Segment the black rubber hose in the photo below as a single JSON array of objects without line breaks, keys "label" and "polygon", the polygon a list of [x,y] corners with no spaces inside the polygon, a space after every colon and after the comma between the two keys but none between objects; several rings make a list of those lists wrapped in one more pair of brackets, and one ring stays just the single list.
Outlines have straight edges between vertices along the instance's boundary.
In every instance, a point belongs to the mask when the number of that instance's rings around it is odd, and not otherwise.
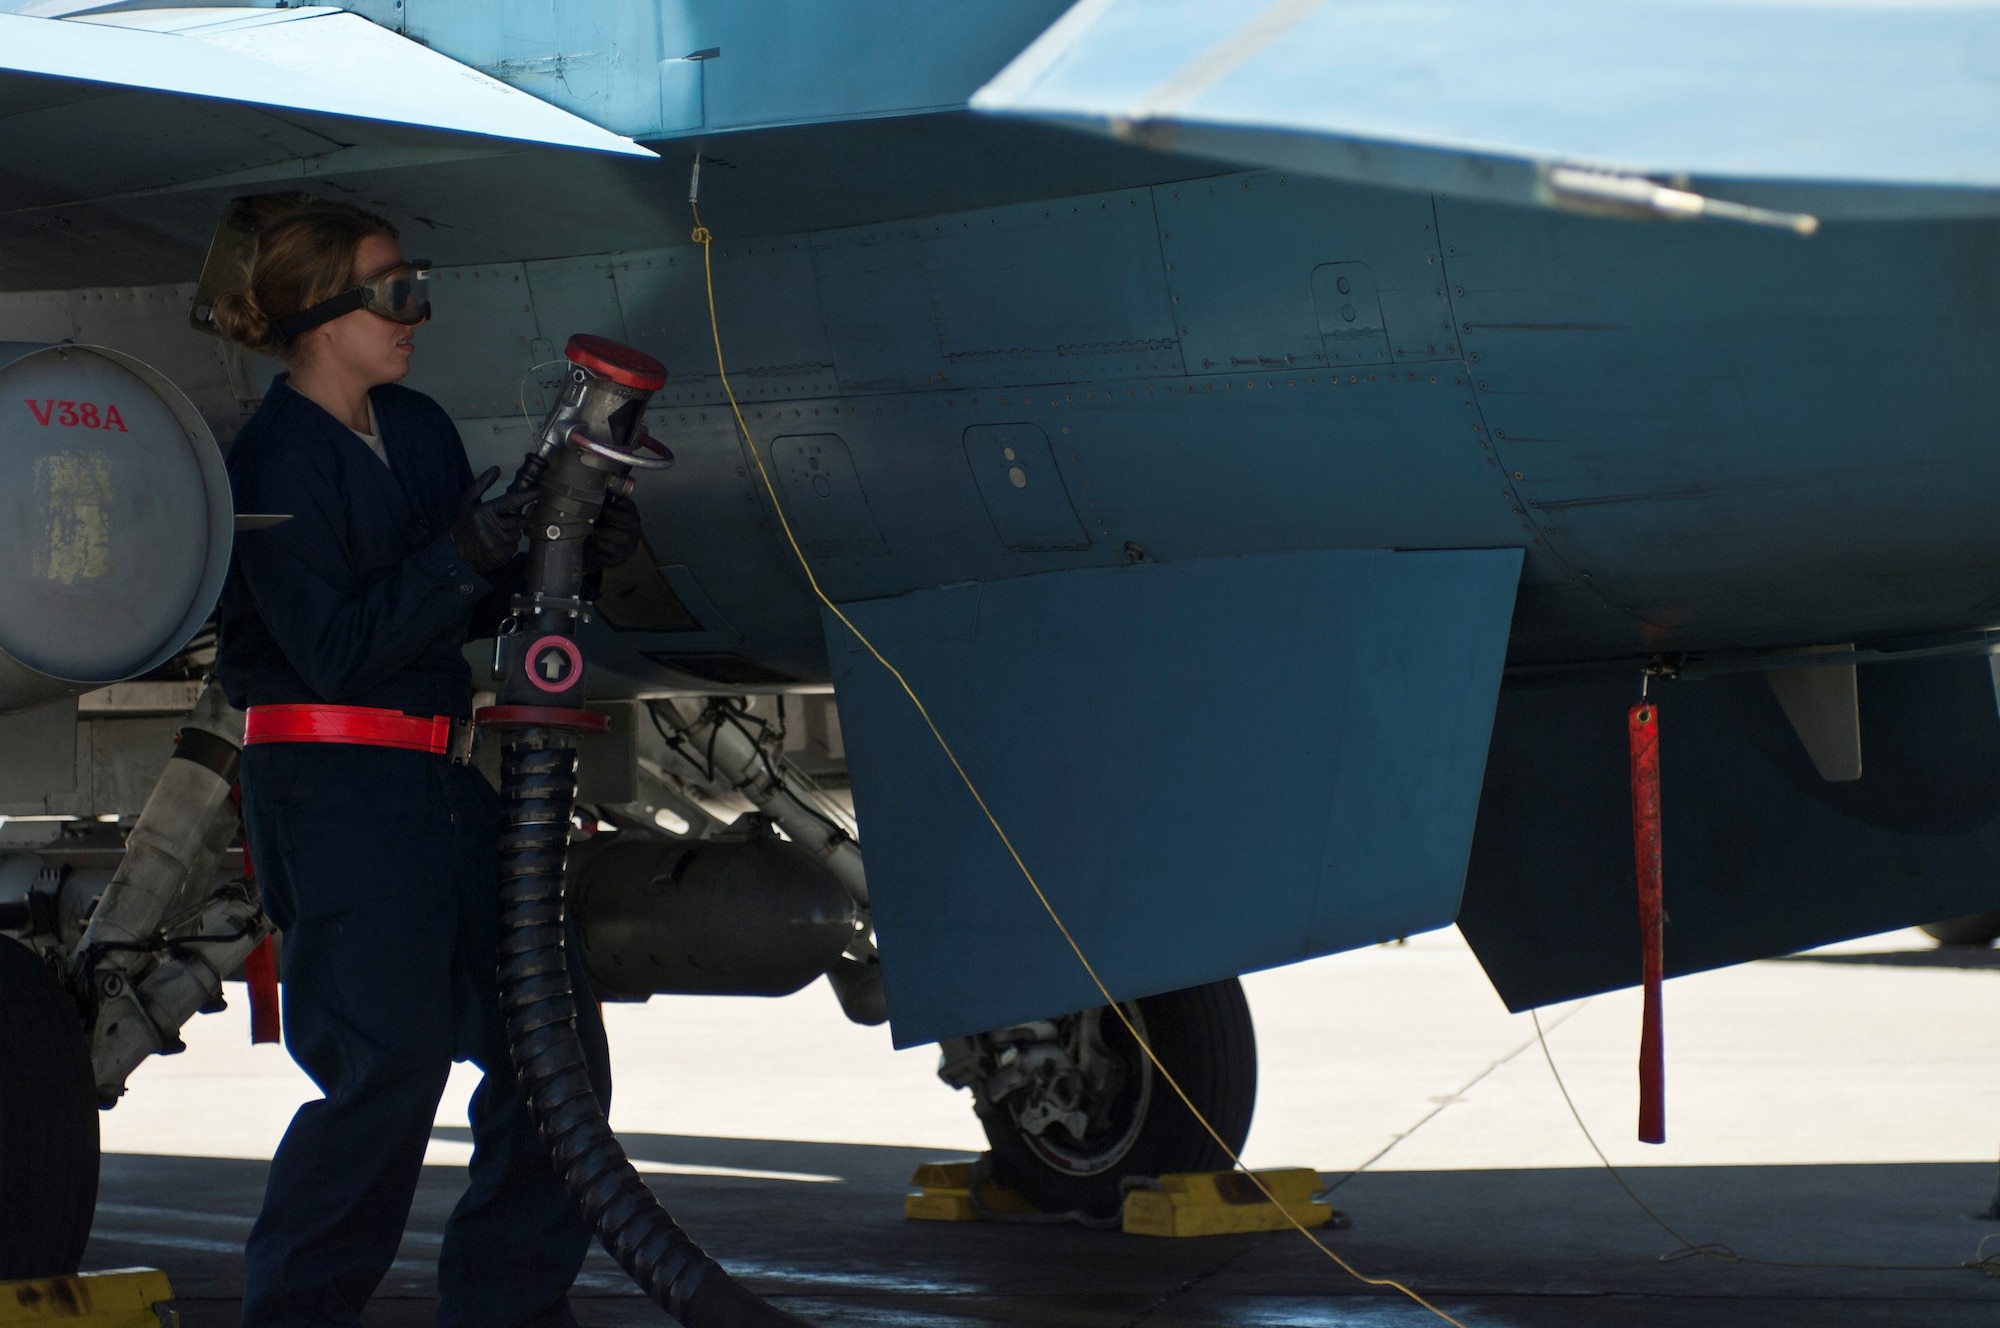
[{"label": "black rubber hose", "polygon": [[583,1049],[575,1030],[575,1008],[565,953],[564,872],[576,787],[574,736],[558,728],[530,727],[508,730],[502,745],[501,790],[499,987],[514,1061],[535,1124],[567,1191],[610,1254],[648,1295],[687,1328],[809,1328],[805,1321],[769,1305],[732,1280],[673,1220],[639,1176],[613,1134],[589,1080]]}]

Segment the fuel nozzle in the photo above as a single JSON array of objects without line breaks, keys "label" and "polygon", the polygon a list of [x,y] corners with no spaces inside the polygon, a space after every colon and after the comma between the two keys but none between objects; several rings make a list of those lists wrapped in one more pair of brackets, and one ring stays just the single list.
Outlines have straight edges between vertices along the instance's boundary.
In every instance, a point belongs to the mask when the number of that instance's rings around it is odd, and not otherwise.
[{"label": "fuel nozzle", "polygon": [[579,333],[568,340],[563,391],[540,428],[535,449],[526,457],[509,490],[540,490],[527,522],[530,552],[527,578],[495,649],[495,679],[503,706],[572,709],[582,706],[583,660],[572,639],[589,612],[582,597],[584,573],[583,550],[609,493],[630,494],[634,471],[663,470],[673,462],[671,453],[646,433],[643,416],[652,394],[665,384],[666,369],[645,353],[602,337]]},{"label": "fuel nozzle", "polygon": [[643,415],[652,395],[664,385],[667,371],[658,361],[638,350],[602,337],[582,333],[571,336],[566,346],[563,390],[537,432],[536,443],[510,485],[512,493],[535,487],[558,452],[567,446],[579,447],[631,469],[662,469],[672,464],[672,453],[646,433]]}]

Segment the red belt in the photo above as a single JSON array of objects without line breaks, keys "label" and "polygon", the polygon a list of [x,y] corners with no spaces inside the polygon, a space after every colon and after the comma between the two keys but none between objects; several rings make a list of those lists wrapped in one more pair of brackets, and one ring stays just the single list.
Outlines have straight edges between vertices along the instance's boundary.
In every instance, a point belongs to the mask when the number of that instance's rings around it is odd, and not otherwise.
[{"label": "red belt", "polygon": [[319,704],[276,704],[252,706],[246,711],[245,745],[285,742],[342,743],[412,750],[438,755],[454,755],[454,722],[449,716],[418,717],[385,709]]}]

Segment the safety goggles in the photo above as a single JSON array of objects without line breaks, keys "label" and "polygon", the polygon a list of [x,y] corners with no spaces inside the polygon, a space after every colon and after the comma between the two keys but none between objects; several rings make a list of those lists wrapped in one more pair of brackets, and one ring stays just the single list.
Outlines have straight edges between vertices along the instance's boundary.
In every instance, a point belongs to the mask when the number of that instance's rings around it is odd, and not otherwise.
[{"label": "safety goggles", "polygon": [[279,342],[290,342],[307,331],[362,308],[387,320],[412,327],[429,319],[432,307],[424,295],[431,265],[430,260],[413,260],[395,265],[369,276],[354,287],[273,323],[272,333]]}]

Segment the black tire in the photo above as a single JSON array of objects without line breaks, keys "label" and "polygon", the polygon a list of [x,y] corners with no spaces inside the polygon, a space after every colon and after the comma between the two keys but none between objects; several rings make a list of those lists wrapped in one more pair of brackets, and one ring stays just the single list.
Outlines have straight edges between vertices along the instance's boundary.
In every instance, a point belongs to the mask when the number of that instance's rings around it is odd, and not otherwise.
[{"label": "black tire", "polygon": [[39,957],[17,942],[0,937],[0,1281],[57,1276],[76,1273],[90,1235],[99,1183],[99,1116],[86,1039],[75,1006]]},{"label": "black tire", "polygon": [[[1107,1014],[1100,1026],[1104,1042],[1126,1067],[1126,1083],[1114,1100],[1112,1123],[1070,1157],[1047,1142],[1054,1125],[1039,1140],[1022,1129],[1008,1103],[981,1104],[982,1121],[991,1147],[996,1178],[1046,1212],[1082,1212],[1101,1217],[1117,1213],[1123,1203],[1122,1181],[1127,1177],[1227,1169],[1230,1158],[1144,1058],[1121,1023]],[[1166,1068],[1232,1150],[1240,1153],[1254,1110],[1257,1074],[1255,1039],[1248,1004],[1236,979],[1141,999],[1126,1006]],[[1074,1142],[1065,1130],[1059,1143]]]},{"label": "black tire", "polygon": [[1920,929],[1943,945],[1968,946],[1987,946],[2000,937],[2000,911],[1992,911],[1925,925]]}]

